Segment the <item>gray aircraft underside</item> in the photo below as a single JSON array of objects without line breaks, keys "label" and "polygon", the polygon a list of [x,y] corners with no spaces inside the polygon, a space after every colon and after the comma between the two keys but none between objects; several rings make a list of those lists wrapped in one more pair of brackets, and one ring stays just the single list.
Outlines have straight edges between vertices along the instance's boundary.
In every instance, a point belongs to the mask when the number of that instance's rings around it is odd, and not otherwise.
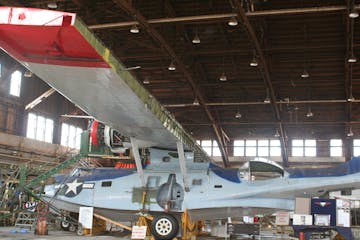
[{"label": "gray aircraft underside", "polygon": [[[167,162],[161,160],[168,155],[168,150],[150,149],[150,156],[154,156],[144,170],[144,176],[146,180],[148,199],[144,208],[150,212],[164,212],[164,206],[161,202],[164,196],[166,201],[171,202],[170,212],[177,213],[188,209],[192,219],[218,219],[228,217],[235,217],[260,214],[270,214],[278,210],[294,211],[295,197],[319,197],[328,191],[349,188],[356,188],[360,178],[360,174],[354,165],[359,166],[360,158],[355,158],[348,162],[337,167],[334,175],[329,177],[330,169],[319,169],[316,175],[306,176],[306,171],[301,174],[297,172],[291,173],[284,171],[282,175],[272,179],[260,180],[249,180],[249,169],[225,169],[210,163],[196,163],[188,164],[188,178],[191,184],[188,192],[184,191],[184,187],[178,159],[171,157]],[[140,183],[140,178],[135,169],[121,169],[105,168],[103,169],[77,169],[72,176],[67,178],[65,184],[60,181],[56,184],[47,187],[46,194],[49,199],[58,188],[58,194],[54,200],[57,205],[69,211],[77,212],[79,206],[95,206],[95,211],[116,220],[123,221],[134,219],[143,207],[141,199],[143,189]],[[169,176],[175,176],[177,180],[172,182],[174,188],[174,194],[169,187],[162,191],[169,182]],[[254,162],[259,162],[270,168],[277,164],[261,159],[255,159]],[[192,161],[191,156],[187,161]],[[172,197],[168,197],[170,191]]]}]

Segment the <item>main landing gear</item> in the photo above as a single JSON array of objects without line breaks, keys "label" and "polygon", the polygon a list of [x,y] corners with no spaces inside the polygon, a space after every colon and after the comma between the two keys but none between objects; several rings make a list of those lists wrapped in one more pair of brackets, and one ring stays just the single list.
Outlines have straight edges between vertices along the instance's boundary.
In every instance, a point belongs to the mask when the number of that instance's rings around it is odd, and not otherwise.
[{"label": "main landing gear", "polygon": [[62,221],[61,219],[60,226],[62,229],[62,230],[67,231],[69,231],[70,225],[71,225],[70,222],[69,222],[65,219],[63,219]]},{"label": "main landing gear", "polygon": [[202,229],[205,226],[203,221],[199,221],[191,222],[187,208],[184,212],[181,216],[181,220],[167,213],[164,213],[153,218],[148,218],[149,222],[151,221],[150,225],[146,225],[150,228],[151,233],[156,240],[171,240],[177,236],[180,228],[179,224],[181,223],[181,239],[192,239],[192,236],[197,236],[203,233]]},{"label": "main landing gear", "polygon": [[152,235],[158,240],[170,240],[177,236],[179,229],[179,224],[176,218],[171,215],[167,214],[163,214],[154,218],[151,223],[150,228]]},{"label": "main landing gear", "polygon": [[[65,231],[75,232],[77,229],[76,223],[73,222],[73,219],[70,219],[65,216],[61,219],[60,225],[61,229]],[[78,218],[73,218],[76,219]]]}]

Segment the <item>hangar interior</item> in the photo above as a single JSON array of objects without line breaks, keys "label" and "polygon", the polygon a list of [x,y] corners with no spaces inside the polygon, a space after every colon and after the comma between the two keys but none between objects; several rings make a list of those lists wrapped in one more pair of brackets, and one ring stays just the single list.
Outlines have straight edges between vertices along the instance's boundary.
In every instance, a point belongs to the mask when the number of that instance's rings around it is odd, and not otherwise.
[{"label": "hangar interior", "polygon": [[[355,0],[308,1],[264,0],[211,0],[207,1],[175,0],[153,0],[149,1],[131,0],[63,0],[51,1],[29,0],[0,1],[0,6],[7,6],[48,9],[76,13],[89,28],[113,53],[142,86],[150,92],[214,160],[225,167],[237,167],[255,157],[270,159],[287,168],[309,167],[314,168],[336,166],[360,155],[360,84],[359,47],[360,33],[358,13],[360,3]],[[5,50],[0,51],[0,148],[1,180],[18,174],[22,165],[27,165],[27,177],[31,179],[58,165],[76,154],[80,146],[80,134],[89,128],[89,116],[80,108],[12,58]],[[94,95],[94,92],[82,92],[78,94]]]}]

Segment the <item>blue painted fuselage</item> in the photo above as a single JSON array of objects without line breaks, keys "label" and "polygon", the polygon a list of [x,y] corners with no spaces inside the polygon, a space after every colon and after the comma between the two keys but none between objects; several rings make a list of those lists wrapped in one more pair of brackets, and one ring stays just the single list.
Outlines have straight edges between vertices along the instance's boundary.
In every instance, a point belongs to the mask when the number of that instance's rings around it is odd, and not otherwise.
[{"label": "blue painted fuselage", "polygon": [[[278,209],[285,210],[294,210],[294,203],[295,197],[309,197],[320,196],[326,191],[348,188],[355,188],[359,186],[360,176],[358,166],[360,166],[360,159],[354,159],[348,162],[347,172],[341,175],[329,176],[305,176],[300,174],[286,173],[284,176],[266,180],[252,181],[245,177],[239,169],[225,169],[209,163],[194,163],[189,155],[186,159],[190,191],[184,193],[181,209],[172,210],[177,213],[188,209],[195,219],[199,218],[204,219],[219,218],[231,216],[252,215],[259,213],[273,212]],[[170,174],[175,174],[177,182],[183,187],[183,178],[177,158],[172,158],[168,161],[161,161],[166,153],[162,150],[151,150],[151,162],[144,168],[144,177],[147,185],[146,189],[148,196],[144,206],[141,200],[143,189],[141,185],[140,177],[135,169],[100,168],[96,169],[78,169],[65,181],[61,178],[57,179],[58,183],[47,187],[46,193],[49,198],[54,194],[54,189],[59,188],[60,190],[56,197],[56,204],[67,211],[76,211],[79,206],[91,206],[104,212],[129,211],[137,212],[144,207],[148,210],[154,212],[161,212],[165,210],[157,203],[157,192],[161,185],[166,183]],[[342,165],[341,168],[347,169]],[[212,209],[210,214],[209,209]]]}]

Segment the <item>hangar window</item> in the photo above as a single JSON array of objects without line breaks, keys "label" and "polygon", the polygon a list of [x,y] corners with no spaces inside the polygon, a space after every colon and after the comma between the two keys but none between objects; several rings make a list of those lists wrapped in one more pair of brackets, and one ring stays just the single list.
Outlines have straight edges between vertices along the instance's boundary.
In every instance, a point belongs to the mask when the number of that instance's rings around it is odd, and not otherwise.
[{"label": "hangar window", "polygon": [[46,118],[42,116],[37,115],[33,113],[29,113],[28,117],[27,130],[27,137],[41,141],[52,143],[53,137],[53,133],[54,123],[52,119]]},{"label": "hangar window", "polygon": [[292,142],[292,156],[297,156],[302,157],[306,156],[307,157],[312,157],[316,156],[316,140],[312,139],[293,139]]},{"label": "hangar window", "polygon": [[281,147],[280,140],[270,140],[270,156],[281,156]]},{"label": "hangar window", "polygon": [[80,149],[81,134],[83,131],[81,128],[71,125],[64,123],[62,124],[61,135],[61,145],[66,146],[72,148]]},{"label": "hangar window", "polygon": [[360,139],[354,139],[353,142],[353,156],[360,156]]},{"label": "hangar window", "polygon": [[14,96],[19,97],[20,95],[21,84],[22,76],[21,72],[17,70],[18,71],[13,72],[11,76],[10,85],[10,89],[9,93]]},{"label": "hangar window", "polygon": [[342,154],[342,140],[340,139],[331,139],[330,142],[330,156],[333,157],[342,156],[343,152]]},{"label": "hangar window", "polygon": [[246,140],[245,143],[245,156],[256,156],[257,140]]},{"label": "hangar window", "polygon": [[243,140],[234,140],[234,156],[245,156],[244,152],[245,150],[245,141]]},{"label": "hangar window", "polygon": [[201,146],[206,153],[207,153],[210,157],[212,152],[211,149],[211,142],[213,141],[209,140],[201,140],[200,143]]},{"label": "hangar window", "polygon": [[209,156],[221,156],[221,153],[218,144],[216,140],[197,140],[196,142],[198,143]]},{"label": "hangar window", "polygon": [[217,141],[214,140],[213,142],[212,151],[212,156],[221,156],[220,148],[219,147]]},{"label": "hangar window", "polygon": [[262,157],[277,156],[281,156],[281,152],[280,141],[278,140],[262,139],[258,139],[260,140],[235,140],[234,143],[234,156],[247,156]]}]

